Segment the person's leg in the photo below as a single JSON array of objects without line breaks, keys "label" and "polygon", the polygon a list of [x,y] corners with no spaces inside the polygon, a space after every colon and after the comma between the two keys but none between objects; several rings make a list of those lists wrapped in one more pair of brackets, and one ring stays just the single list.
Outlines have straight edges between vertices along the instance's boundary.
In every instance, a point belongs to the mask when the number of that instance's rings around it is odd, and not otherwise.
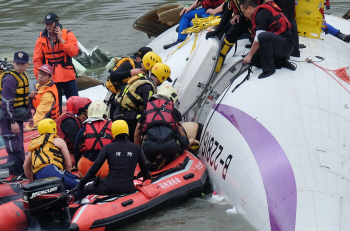
[{"label": "person's leg", "polygon": [[13,134],[11,130],[11,123],[10,121],[6,119],[2,119],[2,137],[3,137],[7,153],[8,153],[7,160],[7,162],[14,160],[15,164],[9,168],[9,171],[10,175],[17,175],[17,176],[23,173],[24,173],[23,166],[25,157],[24,153],[23,142],[23,122],[18,122],[20,133],[18,134]]},{"label": "person's leg", "polygon": [[130,142],[134,142],[134,134],[136,129],[137,123],[138,122],[137,119],[125,119],[126,123],[127,122],[129,129],[129,138]]},{"label": "person's leg", "polygon": [[64,93],[67,100],[68,100],[69,97],[74,96],[79,96],[78,94],[78,90],[76,82],[76,80],[70,80],[72,81],[65,82],[63,86]]},{"label": "person's leg", "polygon": [[[327,25],[326,23],[328,33],[333,35],[346,42],[350,42],[350,35],[346,35],[340,32],[341,31],[335,28],[331,25],[327,23]],[[322,28],[323,30],[325,29],[323,28]]]},{"label": "person's leg", "polygon": [[282,37],[271,32],[263,32],[258,35],[259,41],[259,46],[261,63],[263,71],[262,75],[258,78],[263,78],[267,77],[271,75],[275,72],[275,66],[274,59],[280,59],[287,60],[294,48],[291,43]]},{"label": "person's leg", "polygon": [[176,45],[181,43],[186,39],[187,35],[188,34],[181,34],[181,32],[189,27],[192,19],[195,18],[196,13],[198,16],[204,13],[205,13],[206,10],[203,8],[199,8],[201,9],[196,9],[192,10],[187,13],[183,15],[179,23],[178,37],[177,41],[174,42],[170,44],[164,45],[163,48],[166,49],[170,48]]},{"label": "person's leg", "polygon": [[78,201],[89,195],[95,194],[96,195],[111,195],[114,193],[107,189],[103,182],[102,181],[96,185],[93,183],[92,182],[85,185],[83,190],[79,191],[73,193],[74,199],[74,201]]},{"label": "person's leg", "polygon": [[56,85],[58,91],[59,103],[60,114],[62,114],[62,95],[63,95],[62,93],[64,82],[59,82],[54,84]]},{"label": "person's leg", "polygon": [[35,176],[37,180],[49,177],[53,177],[64,178],[64,185],[67,190],[73,189],[75,187],[79,184],[79,178],[68,172],[60,170],[58,167],[52,164],[47,166],[46,166],[38,171],[35,175]]},{"label": "person's leg", "polygon": [[180,21],[179,26],[178,39],[181,40],[185,40],[187,36],[187,34],[181,34],[181,32],[189,27],[192,19],[196,17],[195,16],[197,13],[197,17],[205,13],[206,9],[202,8],[198,9],[196,9],[192,10],[187,13],[183,15]]},{"label": "person's leg", "polygon": [[215,72],[220,72],[223,64],[225,60],[226,56],[231,49],[232,47],[237,41],[239,37],[246,33],[249,33],[248,29],[249,23],[243,16],[241,16],[239,21],[240,22],[236,24],[231,26],[230,28],[227,32],[226,37],[222,40],[221,47],[220,56],[216,67]]}]

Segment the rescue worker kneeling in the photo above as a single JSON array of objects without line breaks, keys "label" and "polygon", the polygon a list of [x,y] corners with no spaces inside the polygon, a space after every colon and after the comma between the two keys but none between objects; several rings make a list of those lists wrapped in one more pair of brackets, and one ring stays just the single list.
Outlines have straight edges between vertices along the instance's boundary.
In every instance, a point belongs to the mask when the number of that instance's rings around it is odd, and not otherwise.
[{"label": "rescue worker kneeling", "polygon": [[151,77],[141,76],[134,76],[128,81],[128,85],[124,89],[124,90],[117,95],[115,102],[117,106],[113,116],[114,120],[120,119],[124,120],[128,123],[130,135],[129,138],[131,142],[134,142],[134,134],[138,121],[138,119],[146,108],[148,100],[150,96],[157,93],[157,86],[159,86],[166,80],[170,82],[172,81],[170,77],[171,71],[169,66],[165,64],[161,63],[155,63],[151,70]]},{"label": "rescue worker kneeling", "polygon": [[175,89],[170,84],[164,84],[158,89],[158,93],[152,96],[147,104],[146,108],[138,122],[137,128],[135,132],[135,143],[141,144],[141,135],[143,136],[142,147],[145,153],[146,157],[150,160],[151,164],[150,171],[158,171],[165,165],[169,163],[182,154],[187,148],[189,144],[189,140],[184,133],[181,126],[181,114],[174,106],[178,99]]},{"label": "rescue worker kneeling", "polygon": [[[112,143],[113,139],[111,129],[112,121],[106,119],[106,111],[107,107],[105,103],[99,100],[96,100],[91,103],[88,109],[88,119],[83,122],[84,126],[79,132],[75,143],[74,150],[75,162],[78,163],[78,169],[80,177],[84,177],[89,169],[92,165],[96,159],[102,147],[108,144]],[[97,174],[100,178],[105,178],[110,170],[106,160]]]},{"label": "rescue worker kneeling", "polygon": [[[145,156],[142,149],[139,145],[132,143],[128,140],[129,129],[127,123],[121,119],[112,123],[112,133],[115,141],[110,144],[104,146],[101,150],[97,158],[85,176],[80,182],[76,189],[75,193],[73,195],[75,201],[79,200],[90,194],[105,195],[111,195],[119,193],[128,193],[126,194],[134,193],[136,190],[133,182],[134,178],[134,171],[138,162],[145,180],[151,179],[150,173],[147,167]],[[94,177],[107,159],[110,170],[107,176],[99,182],[98,181],[91,184],[85,184],[88,182]]]},{"label": "rescue worker kneeling", "polygon": [[39,122],[38,126],[38,130],[40,135],[32,140],[29,145],[28,149],[30,152],[23,165],[24,171],[26,175],[30,182],[34,181],[33,180],[33,173],[36,180],[37,180],[49,177],[55,177],[64,178],[64,185],[67,190],[72,189],[78,185],[79,181],[78,177],[70,173],[72,166],[67,146],[64,140],[57,136],[57,129],[55,121],[51,119],[47,118]]}]

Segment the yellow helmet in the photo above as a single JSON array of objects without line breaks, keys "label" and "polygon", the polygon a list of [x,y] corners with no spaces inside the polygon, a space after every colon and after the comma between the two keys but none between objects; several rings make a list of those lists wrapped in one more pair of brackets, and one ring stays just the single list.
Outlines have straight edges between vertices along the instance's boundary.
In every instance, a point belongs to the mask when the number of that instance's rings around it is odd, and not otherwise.
[{"label": "yellow helmet", "polygon": [[161,83],[162,83],[166,80],[169,80],[167,81],[172,82],[171,77],[170,79],[171,70],[169,66],[163,63],[156,63],[153,67],[151,73],[158,78]]},{"label": "yellow helmet", "polygon": [[49,118],[48,118],[41,120],[38,124],[37,129],[40,134],[46,133],[50,133],[57,134],[57,127],[56,123],[53,119]]},{"label": "yellow helmet", "polygon": [[99,100],[95,100],[89,105],[88,110],[88,118],[97,118],[104,119],[104,115],[106,115],[106,111],[107,107],[105,103]]},{"label": "yellow helmet", "polygon": [[144,65],[146,70],[151,70],[153,66],[157,63],[161,63],[162,61],[161,57],[157,54],[155,52],[149,51],[151,52],[147,52],[144,56],[142,60],[142,62]]},{"label": "yellow helmet", "polygon": [[161,95],[165,96],[170,100],[171,100],[176,104],[178,100],[178,96],[174,87],[173,87],[168,83],[165,82],[159,87],[157,91],[157,95]]},{"label": "yellow helmet", "polygon": [[129,131],[128,124],[127,125],[126,121],[122,120],[117,120],[113,122],[111,128],[112,133],[113,137],[115,137],[120,134],[125,134],[129,135]]}]

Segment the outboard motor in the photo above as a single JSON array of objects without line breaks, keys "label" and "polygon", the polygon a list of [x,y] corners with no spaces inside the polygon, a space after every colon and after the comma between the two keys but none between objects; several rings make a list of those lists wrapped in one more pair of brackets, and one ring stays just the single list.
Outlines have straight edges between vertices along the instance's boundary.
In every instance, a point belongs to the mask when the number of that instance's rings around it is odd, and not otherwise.
[{"label": "outboard motor", "polygon": [[68,206],[67,194],[65,188],[63,184],[62,179],[55,177],[52,177],[38,180],[24,186],[23,189],[23,202],[24,210],[32,216],[36,218],[42,230],[67,230],[71,222],[71,218]]}]

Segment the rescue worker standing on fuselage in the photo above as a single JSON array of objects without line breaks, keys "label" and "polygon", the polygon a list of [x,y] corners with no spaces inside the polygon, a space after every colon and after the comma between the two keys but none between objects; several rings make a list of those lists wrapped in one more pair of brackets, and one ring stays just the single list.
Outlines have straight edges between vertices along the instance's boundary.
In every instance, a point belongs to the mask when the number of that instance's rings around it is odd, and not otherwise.
[{"label": "rescue worker standing on fuselage", "polygon": [[105,98],[105,102],[110,112],[108,119],[109,118],[113,118],[113,114],[116,107],[113,102],[114,102],[115,97],[126,84],[129,79],[133,76],[140,74],[145,74],[146,70],[143,65],[142,62],[144,55],[153,50],[148,47],[143,47],[138,50],[138,52],[131,57],[127,57],[123,58],[116,63],[113,69],[110,74],[106,83],[106,88],[109,90]]},{"label": "rescue worker standing on fuselage", "polygon": [[35,129],[40,121],[46,118],[50,118],[54,120],[58,118],[60,114],[59,110],[58,93],[56,86],[52,78],[53,70],[51,66],[47,64],[45,64],[39,68],[38,83],[35,87],[37,91],[32,91],[29,97],[32,107],[36,111],[33,117],[34,121],[34,125],[31,127],[27,124],[26,130],[30,130]]},{"label": "rescue worker standing on fuselage", "polygon": [[[88,109],[88,119],[83,122],[84,126],[79,132],[76,139],[74,149],[75,162],[78,163],[78,170],[81,177],[85,176],[87,172],[94,162],[103,146],[110,144],[114,140],[112,134],[111,129],[112,121],[106,119],[106,104],[100,100],[96,100],[91,103]],[[102,178],[106,177],[109,171],[107,160],[102,166],[100,170],[97,175]]]},{"label": "rescue worker standing on fuselage", "polygon": [[[219,73],[225,60],[226,56],[232,47],[243,34],[250,34],[249,32],[250,20],[248,20],[242,15],[242,11],[239,5],[239,0],[226,0],[225,7],[220,23],[215,30],[207,33],[206,39],[214,37],[222,33],[226,26],[231,19],[231,25],[227,32],[225,31],[226,35],[221,44],[221,49],[220,54],[215,71],[215,72]],[[254,0],[259,5],[261,0]],[[234,18],[231,17],[234,12]]]},{"label": "rescue worker standing on fuselage", "polygon": [[55,121],[51,119],[47,118],[39,122],[38,126],[38,130],[41,135],[31,140],[28,149],[30,152],[27,157],[24,164],[24,170],[26,175],[30,182],[34,181],[33,180],[33,173],[36,180],[43,179],[49,177],[55,177],[64,178],[63,182],[66,189],[68,190],[72,189],[77,186],[79,182],[78,177],[70,173],[72,166],[67,146],[63,139],[59,138],[56,133],[57,129]]},{"label": "rescue worker standing on fuselage", "polygon": [[76,77],[72,60],[72,58],[78,54],[79,50],[77,40],[74,34],[67,29],[62,29],[62,25],[59,23],[59,19],[57,15],[53,13],[50,13],[45,16],[45,21],[46,27],[43,32],[41,32],[39,37],[36,42],[33,55],[34,75],[38,79],[39,68],[44,64],[48,64],[53,67],[54,71],[52,78],[55,83],[56,84],[59,96],[59,103],[60,111],[62,114],[62,89],[67,99],[72,96],[78,96],[78,91],[76,81]]},{"label": "rescue worker standing on fuselage", "polygon": [[170,69],[168,65],[161,63],[156,63],[153,67],[151,71],[151,77],[141,76],[135,76],[131,78],[128,82],[128,84],[123,91],[118,94],[116,98],[117,108],[113,116],[114,120],[120,119],[124,120],[128,123],[129,129],[129,138],[131,142],[134,142],[134,134],[138,120],[145,108],[146,108],[149,97],[157,92],[157,87],[166,80],[170,82],[172,81],[170,78]]},{"label": "rescue worker standing on fuselage", "polygon": [[[189,146],[189,141],[182,129],[181,124],[181,114],[174,106],[178,100],[176,90],[171,85],[164,83],[158,90],[158,92],[152,96],[147,104],[146,110],[142,114],[137,125],[135,133],[135,143],[141,144],[147,158],[150,160],[151,164],[150,171],[158,171],[165,165],[169,163],[182,154]],[[141,135],[143,135],[143,141],[141,141]]]},{"label": "rescue worker standing on fuselage", "polygon": [[73,103],[73,113],[68,112],[63,114],[56,120],[57,126],[57,132],[58,136],[64,140],[67,144],[69,152],[74,155],[74,146],[77,135],[79,131],[82,127],[82,123],[88,118],[87,113],[88,108],[91,103],[91,100],[85,97],[82,97],[78,99]]},{"label": "rescue worker standing on fuselage", "polygon": [[[113,143],[104,146],[101,150],[97,158],[85,176],[80,182],[74,195],[74,200],[77,201],[90,194],[105,195],[111,195],[119,193],[134,193],[136,189],[133,182],[135,169],[138,162],[144,177],[144,180],[151,179],[150,173],[147,167],[146,159],[141,146],[130,142],[127,137],[128,135],[128,127],[126,122],[122,120],[112,122],[112,133],[115,140]],[[108,175],[97,184],[85,184],[94,177],[103,164],[107,160],[110,169]]]},{"label": "rescue worker standing on fuselage", "polygon": [[275,73],[275,69],[283,67],[293,70],[297,68],[287,61],[294,48],[293,38],[290,30],[291,28],[291,24],[278,6],[274,3],[268,2],[259,6],[258,6],[254,0],[240,0],[240,6],[245,17],[251,19],[252,25],[252,32],[254,36],[254,41],[251,49],[243,61],[245,63],[249,63],[254,66],[262,67],[263,72],[259,75],[259,79],[268,77]]},{"label": "rescue worker standing on fuselage", "polygon": [[25,159],[25,155],[23,143],[23,122],[28,121],[31,126],[33,125],[33,120],[28,100],[29,96],[29,79],[25,71],[29,65],[29,57],[27,53],[22,51],[14,53],[14,59],[13,63],[14,69],[3,73],[0,76],[0,99],[1,109],[0,114],[2,133],[8,155],[7,162],[14,160],[15,164],[9,168],[9,173],[12,175],[19,175],[23,173],[23,164]]}]

